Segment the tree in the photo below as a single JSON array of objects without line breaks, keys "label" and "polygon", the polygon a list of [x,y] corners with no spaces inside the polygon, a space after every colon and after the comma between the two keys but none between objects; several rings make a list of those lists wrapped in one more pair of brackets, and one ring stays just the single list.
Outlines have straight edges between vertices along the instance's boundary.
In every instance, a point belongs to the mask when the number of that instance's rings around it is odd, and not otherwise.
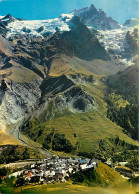
[{"label": "tree", "polygon": [[28,159],[29,157],[29,153],[27,148],[25,148],[25,151],[23,153],[23,159]]},{"label": "tree", "polygon": [[30,182],[33,183],[38,183],[40,181],[40,177],[39,176],[35,176],[31,178]]},{"label": "tree", "polygon": [[10,169],[8,169],[4,167],[5,168],[0,168],[0,175],[1,177],[6,176],[9,170]]},{"label": "tree", "polygon": [[23,186],[25,183],[25,179],[22,177],[21,177],[17,179],[15,185],[16,187]]},{"label": "tree", "polygon": [[52,144],[52,148],[57,151],[65,151],[67,153],[71,152],[73,149],[73,147],[70,141],[66,139],[64,134],[60,134],[56,133],[54,136],[54,138]]}]

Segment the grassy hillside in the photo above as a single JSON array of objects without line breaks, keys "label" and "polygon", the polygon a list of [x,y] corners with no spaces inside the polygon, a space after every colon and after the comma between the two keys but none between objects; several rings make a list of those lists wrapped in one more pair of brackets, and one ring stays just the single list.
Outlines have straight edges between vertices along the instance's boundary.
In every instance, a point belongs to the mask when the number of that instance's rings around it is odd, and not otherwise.
[{"label": "grassy hillside", "polygon": [[18,193],[33,193],[38,194],[36,193],[45,194],[43,193],[52,194],[81,194],[79,193],[84,194],[119,194],[120,192],[128,194],[134,194],[138,191],[138,187],[131,187],[127,186],[127,185],[122,187],[116,188],[110,188],[94,187],[90,187],[79,185],[72,185],[69,183],[64,183],[64,184],[46,185],[39,186],[35,186],[32,188],[24,188],[24,187],[17,190],[15,190],[20,192]]},{"label": "grassy hillside", "polygon": [[88,61],[81,59],[78,58],[73,56],[74,57],[70,57],[63,54],[61,55],[56,54],[51,60],[50,64],[49,75],[54,76],[55,76],[72,73],[78,73],[76,72],[83,74],[81,73],[88,74],[93,73],[97,75],[109,75],[117,72],[121,70],[125,69],[125,66],[121,65],[116,66],[113,62],[109,61],[105,61],[98,59],[96,59]]},{"label": "grassy hillside", "polygon": [[11,144],[12,145],[21,145],[21,144],[17,139],[12,136],[5,133],[0,130],[0,146],[3,145]]},{"label": "grassy hillside", "polygon": [[117,172],[108,166],[100,162],[99,162],[94,170],[90,170],[83,172],[78,172],[74,174],[73,173],[72,179],[74,184],[80,184],[78,183],[85,185],[91,186],[100,185],[104,187],[107,186],[115,186],[124,182],[126,182],[125,181],[118,172]]},{"label": "grassy hillside", "polygon": [[[43,145],[47,138],[52,132],[54,129],[54,133],[63,134],[71,143],[75,148],[73,152],[74,154],[84,152],[89,153],[94,152],[98,152],[102,153],[102,155],[112,151],[113,148],[116,151],[121,150],[125,147],[126,148],[132,149],[132,145],[138,145],[136,142],[123,133],[123,129],[111,121],[107,117],[107,105],[104,100],[105,94],[105,86],[100,80],[101,77],[93,75],[96,81],[93,83],[80,83],[80,87],[84,90],[95,99],[96,104],[95,108],[88,112],[80,113],[73,113],[68,110],[61,112],[56,111],[54,116],[52,116],[55,110],[55,106],[52,99],[48,107],[49,108],[44,109],[42,113],[37,115],[36,117],[32,117],[25,125],[22,132],[34,141]],[[52,140],[51,137],[49,144],[51,151],[52,147],[51,144]],[[50,115],[49,118],[45,115]],[[118,142],[115,140],[118,139]]]},{"label": "grassy hillside", "polygon": [[118,189],[106,188],[97,187],[93,188],[84,186],[74,185],[64,184],[61,186],[62,185],[47,186],[35,187],[37,188],[25,190],[25,192],[23,190],[23,193],[38,193],[38,192],[40,193],[42,192],[43,194],[46,189],[47,191],[47,193],[50,194],[77,194],[75,193],[79,194],[81,193],[82,194],[118,194],[122,191],[123,193],[130,194],[135,194],[138,190],[138,189],[136,186],[135,188],[127,187],[126,186]]}]

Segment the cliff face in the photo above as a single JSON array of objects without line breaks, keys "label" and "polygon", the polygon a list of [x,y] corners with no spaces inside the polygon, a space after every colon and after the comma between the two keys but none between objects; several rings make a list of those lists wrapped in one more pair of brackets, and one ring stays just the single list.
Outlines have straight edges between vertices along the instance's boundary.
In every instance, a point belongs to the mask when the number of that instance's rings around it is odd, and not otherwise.
[{"label": "cliff face", "polygon": [[18,134],[16,130],[22,123],[26,115],[30,115],[33,111],[36,102],[41,95],[41,92],[39,88],[39,84],[41,83],[41,79],[39,80],[33,80],[32,82],[28,83],[20,83],[13,81],[9,79],[2,79],[0,83],[0,110],[2,114],[0,114],[0,118],[1,128],[2,130],[11,134],[16,137],[18,136]]}]

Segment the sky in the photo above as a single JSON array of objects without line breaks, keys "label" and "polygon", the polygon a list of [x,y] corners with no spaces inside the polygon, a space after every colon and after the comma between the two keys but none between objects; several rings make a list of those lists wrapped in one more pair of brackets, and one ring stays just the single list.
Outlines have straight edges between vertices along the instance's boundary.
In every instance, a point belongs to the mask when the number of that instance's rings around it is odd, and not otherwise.
[{"label": "sky", "polygon": [[108,16],[111,17],[117,21],[121,24],[123,24],[127,19],[139,17],[138,13],[139,7],[139,0],[0,0],[0,15],[5,15],[9,13],[15,17],[30,20],[35,20],[52,19],[58,17],[63,13],[68,13],[75,9],[79,9],[81,8],[91,6],[89,5],[94,4],[97,9],[101,8],[105,11]]}]

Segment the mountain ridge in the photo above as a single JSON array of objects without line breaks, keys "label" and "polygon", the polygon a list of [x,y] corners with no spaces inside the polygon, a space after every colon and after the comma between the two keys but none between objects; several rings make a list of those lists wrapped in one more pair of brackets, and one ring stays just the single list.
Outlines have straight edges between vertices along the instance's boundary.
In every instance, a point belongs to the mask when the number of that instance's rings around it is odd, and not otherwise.
[{"label": "mountain ridge", "polygon": [[[92,31],[101,46],[109,53],[110,57],[114,60],[116,64],[120,65],[121,64],[130,65],[134,64],[134,55],[135,55],[133,46],[137,51],[138,47],[138,43],[137,38],[134,38],[133,32],[135,28],[138,32],[138,20],[136,19],[127,20],[123,26],[119,25],[116,21],[111,18],[107,17],[107,15],[101,9],[97,10],[93,4],[89,7],[78,10],[75,10],[68,14],[63,14],[58,18],[46,20],[38,21],[39,20],[32,21],[28,21],[15,18],[9,14],[3,18],[9,18],[9,22],[5,24],[1,21],[5,19],[0,19],[0,30],[2,31],[3,35],[10,39],[19,36],[24,38],[28,37],[37,38],[41,38],[41,39],[53,37],[57,33],[61,34],[71,32],[74,25],[73,23],[74,19],[77,16],[82,24],[84,24],[91,31]],[[132,23],[132,25],[127,23]],[[102,28],[100,27],[102,23]],[[115,23],[115,28],[114,26]]]}]

